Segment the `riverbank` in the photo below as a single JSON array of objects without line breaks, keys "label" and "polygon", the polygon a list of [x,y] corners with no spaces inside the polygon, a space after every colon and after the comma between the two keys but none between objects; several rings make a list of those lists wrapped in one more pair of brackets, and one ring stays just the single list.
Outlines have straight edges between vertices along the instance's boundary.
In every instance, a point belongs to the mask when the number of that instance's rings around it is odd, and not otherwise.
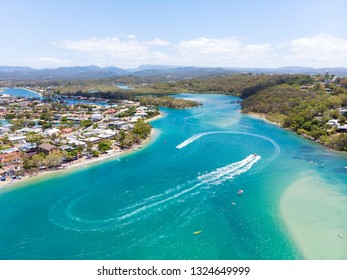
[{"label": "riverbank", "polygon": [[152,122],[165,117],[167,115],[163,113],[160,113],[160,114],[152,118],[144,120],[146,121],[144,122]]},{"label": "riverbank", "polygon": [[305,259],[330,259],[334,260],[347,259],[347,222],[346,218],[347,214],[347,198],[341,191],[343,186],[332,185],[323,180],[317,173],[310,171],[300,175],[298,180],[291,184],[282,196],[280,202],[280,213],[295,243],[301,251]]},{"label": "riverbank", "polygon": [[[285,129],[291,132],[308,140],[313,141],[319,144],[332,151],[345,153],[346,155],[347,151],[343,151],[338,149],[334,149],[334,148],[328,146],[321,141],[310,136],[305,134],[300,134],[293,131],[287,128],[283,128],[280,124],[281,123],[271,121],[266,118],[266,114],[249,112],[251,113],[243,113],[245,114],[255,118],[263,120],[269,123],[277,126],[283,129]],[[342,134],[343,136],[343,133]]]},{"label": "riverbank", "polygon": [[[3,182],[0,182],[0,189],[5,188],[10,188],[24,185],[33,184],[38,180],[49,179],[54,176],[64,174],[76,169],[80,168],[84,168],[88,167],[92,165],[103,163],[109,160],[113,160],[134,152],[138,151],[144,148],[150,144],[154,140],[158,137],[159,131],[153,128],[152,127],[150,136],[143,140],[141,144],[137,144],[126,150],[114,149],[110,150],[104,154],[100,154],[99,157],[94,157],[90,159],[87,159],[84,157],[75,161],[62,165],[63,169],[51,170],[44,170],[37,173],[24,175],[20,180],[16,179],[11,182],[7,181]],[[163,117],[160,115],[148,120],[149,121],[155,120],[161,117]]]},{"label": "riverbank", "polygon": [[275,125],[279,127],[281,127],[281,126],[278,122],[274,122],[269,120],[266,118],[266,114],[260,113],[248,112],[250,113],[247,113],[245,114],[251,116],[255,118],[261,119],[267,122]]},{"label": "riverbank", "polygon": [[18,89],[23,89],[36,94],[40,96],[41,97],[43,97],[42,93],[35,91],[29,88],[15,88]]}]

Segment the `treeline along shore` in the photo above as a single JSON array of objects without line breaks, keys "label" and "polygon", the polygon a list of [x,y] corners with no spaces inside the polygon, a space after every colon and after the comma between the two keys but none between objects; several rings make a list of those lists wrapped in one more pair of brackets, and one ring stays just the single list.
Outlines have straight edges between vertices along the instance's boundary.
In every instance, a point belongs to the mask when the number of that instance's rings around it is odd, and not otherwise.
[{"label": "treeline along shore", "polygon": [[[105,98],[111,100],[127,99],[139,101],[145,105],[164,106],[174,108],[183,108],[197,106],[200,104],[192,101],[174,99],[168,95],[187,92],[195,93],[219,93],[238,96],[242,99],[241,107],[243,113],[260,115],[282,127],[290,130],[311,140],[336,150],[347,151],[347,78],[339,77],[329,73],[316,75],[294,74],[260,74],[244,73],[240,74],[210,76],[195,78],[174,79],[159,77],[120,77],[111,79],[80,81],[56,81],[45,94],[56,94],[64,96],[92,96]],[[117,87],[118,83],[127,84],[126,89]]]},{"label": "treeline along shore", "polygon": [[[243,113],[261,116],[280,126],[330,148],[341,151],[347,151],[347,79],[327,73],[322,75],[284,74],[267,75],[246,73],[241,74],[187,78],[176,80],[164,80],[151,77],[141,78],[123,77],[112,79],[56,81],[23,81],[11,86],[24,86],[43,95],[44,100],[12,99],[5,96],[1,96],[2,118],[9,123],[1,127],[0,147],[1,169],[7,180],[20,174],[26,174],[61,168],[66,163],[72,162],[81,158],[95,158],[115,150],[128,150],[135,145],[140,145],[142,140],[147,138],[151,130],[142,119],[156,117],[159,113],[158,106],[173,108],[187,108],[201,105],[194,101],[175,98],[169,95],[185,92],[210,93],[219,93],[241,97],[241,109]],[[83,104],[83,102],[102,102],[103,106],[92,104]],[[72,105],[66,101],[77,102]],[[57,148],[59,152],[53,152]]]}]

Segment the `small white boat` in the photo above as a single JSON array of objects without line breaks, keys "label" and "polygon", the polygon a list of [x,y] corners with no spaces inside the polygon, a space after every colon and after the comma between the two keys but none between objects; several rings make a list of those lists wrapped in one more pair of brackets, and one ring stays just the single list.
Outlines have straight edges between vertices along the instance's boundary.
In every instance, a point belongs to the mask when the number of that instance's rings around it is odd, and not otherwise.
[{"label": "small white boat", "polygon": [[238,190],[237,194],[238,192],[238,195],[242,195],[243,194],[243,190]]},{"label": "small white boat", "polygon": [[234,206],[236,206],[236,202],[232,202],[230,203]]},{"label": "small white boat", "polygon": [[337,234],[340,238],[344,238],[343,234],[337,232]]}]

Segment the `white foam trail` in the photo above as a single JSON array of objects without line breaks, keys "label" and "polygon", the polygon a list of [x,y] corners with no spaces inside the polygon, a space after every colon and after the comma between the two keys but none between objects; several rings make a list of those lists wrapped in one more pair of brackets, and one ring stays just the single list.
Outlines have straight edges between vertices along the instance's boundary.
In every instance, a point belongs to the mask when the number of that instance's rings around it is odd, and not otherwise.
[{"label": "white foam trail", "polygon": [[201,113],[203,114],[199,114],[195,115],[185,118],[186,121],[192,118],[203,116],[207,113]]},{"label": "white foam trail", "polygon": [[149,197],[144,199],[143,201],[127,207],[122,209],[123,210],[130,210],[139,206],[141,206],[150,202],[157,199],[158,198],[162,197],[171,193],[175,190],[174,189],[170,189],[161,194],[155,195]]},{"label": "white foam trail", "polygon": [[205,135],[206,134],[197,134],[186,140],[177,146],[175,147],[178,149],[180,149],[194,142],[200,138],[201,137]]},{"label": "white foam trail", "polygon": [[195,181],[185,183],[191,185],[188,189],[180,190],[185,186],[183,185],[169,189],[165,193],[151,196],[131,206],[121,209],[120,213],[128,211],[129,212],[122,215],[110,217],[103,219],[91,219],[79,217],[73,214],[73,210],[74,204],[81,200],[84,196],[78,198],[71,202],[66,206],[65,204],[69,201],[69,197],[65,197],[52,206],[49,217],[50,221],[56,225],[67,230],[72,230],[80,232],[103,231],[112,231],[131,224],[134,220],[126,220],[140,213],[168,202],[183,196],[188,193],[191,195],[198,194],[201,186],[217,185],[227,180],[231,180],[236,176],[248,171],[261,157],[257,155],[251,155],[238,162],[232,163],[226,166],[218,168],[206,174],[198,176]]},{"label": "white foam trail", "polygon": [[211,183],[215,185],[223,182],[228,179],[231,179],[237,175],[241,174],[245,172],[251,168],[253,164],[257,162],[261,157],[258,155],[250,155],[242,161],[230,164],[224,167],[218,168],[216,170],[204,175],[198,177],[198,179],[204,183]]},{"label": "white foam trail", "polygon": [[261,157],[257,155],[251,155],[238,162],[233,163],[224,167],[218,168],[211,172],[201,176],[197,178],[200,182],[195,184],[193,186],[165,199],[158,201],[148,205],[145,205],[120,217],[119,216],[119,220],[127,219],[139,213],[172,200],[175,199],[196,189],[200,186],[204,184],[215,184],[213,185],[219,184],[225,181],[225,180],[229,180],[249,170],[255,162],[257,162]]},{"label": "white foam trail", "polygon": [[218,134],[232,134],[247,135],[263,139],[269,142],[274,146],[275,150],[275,151],[273,155],[269,160],[269,162],[277,158],[280,153],[280,148],[279,146],[275,141],[270,138],[261,135],[250,133],[245,132],[229,131],[213,131],[211,132],[199,133],[187,139],[175,147],[178,149],[181,149],[196,141],[200,138],[207,135]]}]

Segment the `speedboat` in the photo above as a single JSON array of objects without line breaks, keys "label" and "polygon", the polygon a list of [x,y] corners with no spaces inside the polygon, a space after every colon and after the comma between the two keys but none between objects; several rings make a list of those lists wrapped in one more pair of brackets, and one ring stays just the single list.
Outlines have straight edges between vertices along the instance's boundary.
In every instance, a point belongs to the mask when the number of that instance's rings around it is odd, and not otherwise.
[{"label": "speedboat", "polygon": [[242,195],[243,194],[243,190],[238,190],[237,194],[238,192],[238,195]]},{"label": "speedboat", "polygon": [[197,235],[201,233],[203,231],[196,231],[192,233],[195,235]]}]

